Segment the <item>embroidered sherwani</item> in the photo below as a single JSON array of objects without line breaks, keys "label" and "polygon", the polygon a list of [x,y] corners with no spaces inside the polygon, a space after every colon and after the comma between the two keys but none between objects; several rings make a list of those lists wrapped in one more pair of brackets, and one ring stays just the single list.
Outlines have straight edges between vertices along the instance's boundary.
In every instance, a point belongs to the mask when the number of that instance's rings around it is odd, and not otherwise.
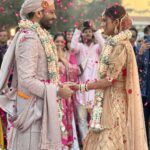
[{"label": "embroidered sherwani", "polygon": [[[7,94],[1,95],[0,106],[7,112],[13,116],[12,118],[13,126],[11,130],[9,135],[8,140],[9,149],[14,150],[41,150],[39,149],[53,150],[51,149],[58,150],[60,147],[61,142],[60,133],[60,129],[58,117],[58,108],[56,98],[56,92],[57,88],[56,85],[47,83],[48,78],[48,74],[47,59],[45,51],[39,38],[37,34],[34,30],[26,29],[21,29],[15,37],[12,45],[16,47],[10,46],[10,54],[14,47],[14,57],[13,55],[14,60],[12,62],[14,63],[13,68],[13,74],[12,87],[4,92]],[[6,56],[7,58],[9,54],[7,52]],[[14,105],[8,105],[13,102]],[[52,140],[56,138],[58,140]],[[4,63],[6,63],[5,58]],[[3,67],[3,72],[5,70]],[[11,110],[11,112],[8,111]]]},{"label": "embroidered sherwani", "polygon": [[[16,67],[18,75],[18,90],[23,92],[27,95],[33,97],[35,97],[35,102],[32,107],[34,107],[34,109],[29,119],[30,120],[34,115],[38,115],[38,110],[40,110],[43,108],[44,88],[45,88],[44,84],[39,80],[46,80],[48,79],[47,74],[48,76],[47,67],[46,56],[43,48],[40,41],[35,32],[28,30],[23,30],[19,37],[17,41],[15,53]],[[23,133],[18,130],[17,130],[14,144],[13,149],[14,150],[18,150],[39,149],[41,122],[41,118],[36,117],[38,118],[34,120],[33,119],[30,127],[24,132]],[[18,115],[24,110],[29,101],[22,98],[18,96],[17,98],[17,102],[16,106]]]}]

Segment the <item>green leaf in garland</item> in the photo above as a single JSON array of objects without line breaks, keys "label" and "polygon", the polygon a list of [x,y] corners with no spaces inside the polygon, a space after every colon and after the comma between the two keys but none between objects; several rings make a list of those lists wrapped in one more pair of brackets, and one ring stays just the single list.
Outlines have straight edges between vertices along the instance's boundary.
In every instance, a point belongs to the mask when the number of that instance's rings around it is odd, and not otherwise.
[{"label": "green leaf in garland", "polygon": [[55,61],[54,57],[50,56],[47,58],[48,63],[49,62]]},{"label": "green leaf in garland", "polygon": [[33,24],[31,27],[31,29],[35,30],[37,27],[37,26]]},{"label": "green leaf in garland", "polygon": [[103,62],[101,63],[108,65],[109,64],[108,60],[108,56],[103,56],[101,61]]},{"label": "green leaf in garland", "polygon": [[53,51],[55,48],[55,46],[53,44],[52,47]]},{"label": "green leaf in garland", "polygon": [[101,73],[99,73],[99,75],[101,79],[105,78],[105,75]]},{"label": "green leaf in garland", "polygon": [[50,72],[52,73],[49,73],[48,77],[49,75],[49,79],[55,79],[56,77],[56,73],[54,72]]}]

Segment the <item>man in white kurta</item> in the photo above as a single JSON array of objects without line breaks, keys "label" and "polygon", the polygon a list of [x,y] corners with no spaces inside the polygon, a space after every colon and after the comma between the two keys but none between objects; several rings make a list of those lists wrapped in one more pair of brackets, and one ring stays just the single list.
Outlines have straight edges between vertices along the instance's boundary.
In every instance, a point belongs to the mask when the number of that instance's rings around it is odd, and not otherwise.
[{"label": "man in white kurta", "polygon": [[[23,20],[19,24],[20,29],[16,35],[5,56],[2,66],[0,74],[1,79],[0,82],[0,88],[2,93],[0,96],[0,107],[8,113],[9,113],[13,127],[11,135],[8,141],[9,149],[14,150],[38,150],[42,149],[47,150],[56,150],[61,149],[61,141],[60,128],[59,117],[60,113],[57,104],[58,96],[65,98],[71,97],[72,93],[69,87],[65,86],[59,86],[59,79],[57,70],[57,66],[58,61],[56,48],[53,42],[52,38],[49,34],[45,29],[49,29],[51,25],[56,18],[55,13],[55,9],[53,0],[25,0],[22,6],[21,11],[21,16]],[[8,80],[9,72],[8,70],[13,67],[13,77],[12,86],[9,90],[6,86]]]},{"label": "man in white kurta", "polygon": [[[99,58],[105,41],[104,40],[104,39],[99,31],[94,32],[91,25],[91,27],[84,28],[82,32],[79,28],[75,29],[71,43],[71,47],[72,49],[75,53],[77,57],[78,63],[80,65],[82,65],[83,72],[82,75],[79,76],[79,82],[82,83],[86,83],[89,81],[96,81],[97,77],[97,73]],[[87,108],[90,109],[93,107],[95,94],[95,90],[93,90],[86,92],[82,93],[79,91],[78,90],[76,94],[77,100],[77,110],[78,114],[79,126],[80,133],[82,140],[84,139],[88,131],[88,121],[87,123],[88,113]],[[80,41],[81,39],[82,36],[82,41]],[[96,42],[94,41],[95,39],[96,41]]]}]

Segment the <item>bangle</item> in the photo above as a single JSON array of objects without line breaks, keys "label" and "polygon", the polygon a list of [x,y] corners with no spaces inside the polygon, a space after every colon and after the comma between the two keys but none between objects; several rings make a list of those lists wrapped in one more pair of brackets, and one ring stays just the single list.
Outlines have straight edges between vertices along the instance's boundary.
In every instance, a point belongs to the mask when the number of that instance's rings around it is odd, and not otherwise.
[{"label": "bangle", "polygon": [[85,85],[83,84],[81,84],[81,92],[85,92]]},{"label": "bangle", "polygon": [[85,90],[87,93],[88,89],[88,84],[85,84]]},{"label": "bangle", "polygon": [[86,91],[85,88],[85,84],[80,84],[80,92],[85,92]]},{"label": "bangle", "polygon": [[81,93],[81,83],[79,86],[79,90]]},{"label": "bangle", "polygon": [[57,86],[56,89],[56,94],[58,97],[59,88],[61,87]]}]

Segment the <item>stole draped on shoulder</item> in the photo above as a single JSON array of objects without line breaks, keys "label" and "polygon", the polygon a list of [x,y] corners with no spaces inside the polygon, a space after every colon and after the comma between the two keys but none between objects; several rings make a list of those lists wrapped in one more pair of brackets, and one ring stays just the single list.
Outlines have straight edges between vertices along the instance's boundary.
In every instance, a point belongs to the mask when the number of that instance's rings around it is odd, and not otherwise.
[{"label": "stole draped on shoulder", "polygon": [[[15,131],[18,127],[22,126],[22,132],[26,131],[31,125],[32,123],[31,119],[32,121],[36,118],[30,119],[29,123],[27,117],[28,119],[30,112],[31,114],[32,109],[31,109],[35,99],[31,99],[31,100],[28,104],[24,110],[20,115],[16,117],[16,112],[14,105],[16,104],[17,94],[17,73],[14,69],[13,72],[13,76],[11,89],[9,89],[7,85],[9,78],[11,74],[11,70],[15,68],[15,51],[17,40],[21,32],[17,32],[6,53],[3,60],[0,72],[0,108],[1,108],[11,116],[15,116],[14,125],[14,131],[10,138],[10,141],[8,141],[10,149],[12,147],[14,138],[15,136]],[[56,86],[52,84],[45,84],[44,103],[43,108],[43,112],[38,112],[40,113],[34,116],[37,117],[42,117],[41,142],[41,150],[43,149],[44,150],[61,149],[61,136],[60,125],[58,115],[58,111],[56,91]]]}]

